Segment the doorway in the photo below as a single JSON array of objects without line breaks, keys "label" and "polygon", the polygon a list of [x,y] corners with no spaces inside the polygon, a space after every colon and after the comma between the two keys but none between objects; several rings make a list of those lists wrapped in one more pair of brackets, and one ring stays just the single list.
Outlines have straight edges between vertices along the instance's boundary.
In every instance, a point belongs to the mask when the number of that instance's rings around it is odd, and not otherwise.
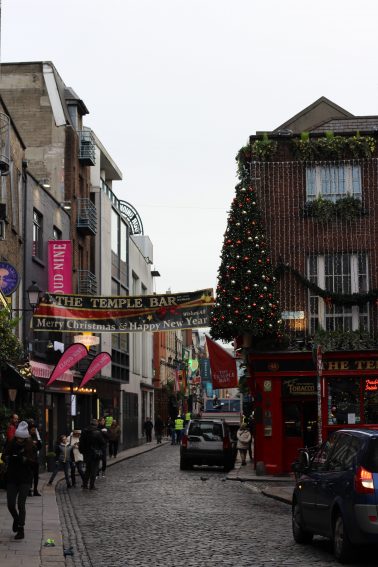
[{"label": "doorway", "polygon": [[284,470],[290,473],[292,462],[297,458],[299,449],[305,447],[312,447],[316,445],[317,441],[317,404],[316,399],[302,399],[292,400],[283,400],[283,456]]}]

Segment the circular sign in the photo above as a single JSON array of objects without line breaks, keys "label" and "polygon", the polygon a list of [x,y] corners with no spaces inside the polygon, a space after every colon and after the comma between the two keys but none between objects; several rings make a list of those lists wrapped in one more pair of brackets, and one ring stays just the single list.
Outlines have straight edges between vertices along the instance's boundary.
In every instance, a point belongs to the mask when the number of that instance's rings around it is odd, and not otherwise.
[{"label": "circular sign", "polygon": [[5,296],[11,295],[17,288],[19,284],[19,276],[17,271],[14,266],[7,262],[0,262],[0,289]]}]

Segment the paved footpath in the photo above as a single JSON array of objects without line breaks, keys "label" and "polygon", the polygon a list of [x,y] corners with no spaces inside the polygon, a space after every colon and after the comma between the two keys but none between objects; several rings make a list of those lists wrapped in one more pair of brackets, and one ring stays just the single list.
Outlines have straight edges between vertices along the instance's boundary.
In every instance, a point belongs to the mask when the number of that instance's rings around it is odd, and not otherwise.
[{"label": "paved footpath", "polygon": [[[40,474],[39,489],[42,495],[41,497],[28,497],[26,505],[25,540],[14,540],[14,534],[12,530],[12,519],[8,511],[6,503],[6,494],[4,490],[0,490],[0,564],[9,567],[53,567],[66,566],[69,556],[65,557],[65,551],[63,544],[62,528],[55,491],[55,483],[52,487],[47,485],[50,473],[45,472]],[[256,476],[252,462],[243,468],[237,460],[235,468],[227,476],[227,480],[246,482],[247,487],[250,482],[260,483],[260,489],[264,494],[288,503],[291,503],[291,495],[294,482],[291,477],[280,477]],[[122,461],[161,447],[170,441],[164,441],[159,445],[154,442],[141,445],[141,446],[121,451],[115,459],[108,459],[108,467],[113,466]],[[80,533],[77,533],[77,547],[85,556],[85,549],[81,541]],[[61,482],[63,478],[63,473],[59,473],[55,482]],[[51,546],[46,545],[47,540],[53,540],[55,545]],[[69,513],[63,509],[61,513]]]}]

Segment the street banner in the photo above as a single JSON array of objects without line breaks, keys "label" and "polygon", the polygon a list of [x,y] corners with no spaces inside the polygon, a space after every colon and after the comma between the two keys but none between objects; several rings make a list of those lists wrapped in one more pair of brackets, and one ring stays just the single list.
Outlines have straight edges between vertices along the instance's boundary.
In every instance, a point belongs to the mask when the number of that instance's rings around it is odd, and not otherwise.
[{"label": "street banner", "polygon": [[35,311],[33,315],[33,331],[64,332],[90,332],[97,333],[112,332],[119,333],[168,331],[172,330],[205,327],[210,327],[210,314],[214,300],[212,288],[193,292],[174,294],[131,296],[117,296],[111,297],[59,294],[45,294]]},{"label": "street banner", "polygon": [[50,385],[61,376],[68,370],[74,366],[77,362],[83,358],[88,354],[87,350],[85,346],[79,343],[74,343],[67,348],[56,365],[52,373],[46,386],[47,387]]},{"label": "street banner", "polygon": [[48,242],[48,292],[56,294],[60,293],[71,294],[72,292],[72,240],[52,240]]},{"label": "street banner", "polygon": [[82,381],[79,387],[81,388],[89,381],[104,367],[111,362],[111,357],[109,353],[105,352],[100,352],[102,353],[97,354],[89,366],[83,377]]},{"label": "street banner", "polygon": [[238,387],[238,381],[236,361],[234,357],[227,352],[223,347],[211,339],[206,335],[207,348],[209,353],[210,365],[212,377],[212,385],[213,389],[226,388]]}]

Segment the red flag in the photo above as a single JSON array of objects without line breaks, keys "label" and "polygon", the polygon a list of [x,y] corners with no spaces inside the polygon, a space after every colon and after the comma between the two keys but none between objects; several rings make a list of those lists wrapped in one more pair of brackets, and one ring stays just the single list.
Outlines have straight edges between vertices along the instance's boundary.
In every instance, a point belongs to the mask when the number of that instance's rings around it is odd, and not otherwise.
[{"label": "red flag", "polygon": [[90,380],[104,367],[111,362],[111,357],[109,353],[105,352],[100,352],[102,353],[97,354],[87,369],[85,374],[79,387],[82,387]]},{"label": "red flag", "polygon": [[83,344],[79,343],[75,343],[70,345],[65,351],[56,365],[50,377],[46,387],[50,385],[57,379],[64,374],[64,372],[72,367],[80,360],[85,357],[88,353],[86,348]]},{"label": "red flag", "polygon": [[206,339],[209,356],[212,379],[212,384],[214,389],[223,388],[232,388],[238,386],[238,381],[236,361],[234,357],[227,352],[224,348],[211,339],[206,334]]}]

